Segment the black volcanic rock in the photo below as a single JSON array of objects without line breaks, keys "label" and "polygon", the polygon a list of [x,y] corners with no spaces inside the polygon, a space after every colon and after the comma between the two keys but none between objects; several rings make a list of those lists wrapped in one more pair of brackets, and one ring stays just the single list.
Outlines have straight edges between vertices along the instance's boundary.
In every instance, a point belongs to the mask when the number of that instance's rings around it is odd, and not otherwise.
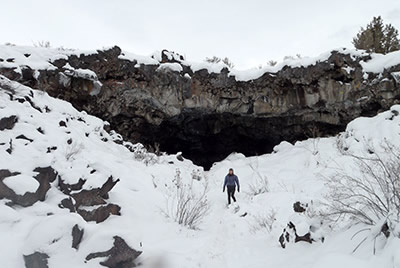
[{"label": "black volcanic rock", "polygon": [[18,121],[18,117],[14,115],[11,116],[7,117],[5,117],[0,119],[0,131],[2,131],[6,129],[12,129],[17,122]]},{"label": "black volcanic rock", "polygon": [[298,213],[302,213],[306,211],[307,205],[307,204],[305,205],[303,204],[299,201],[298,201],[294,203],[293,206],[294,211]]},{"label": "black volcanic rock", "polygon": [[120,213],[121,207],[115,204],[108,204],[106,205],[97,207],[97,208],[90,210],[81,209],[77,209],[77,213],[82,216],[83,219],[88,222],[93,221],[97,223],[100,223],[104,221],[111,215],[121,215]]},{"label": "black volcanic rock", "polygon": [[59,187],[61,191],[65,194],[69,195],[71,192],[72,191],[77,191],[82,189],[82,187],[86,182],[86,180],[84,179],[79,179],[79,181],[77,183],[73,184],[69,184],[65,183],[60,177],[59,182]]},{"label": "black volcanic rock", "polygon": [[72,232],[72,248],[78,249],[80,243],[81,243],[84,232],[84,230],[79,228],[79,227],[77,224],[73,226]]},{"label": "black volcanic rock", "polygon": [[[73,197],[76,203],[76,207],[78,208],[81,206],[92,206],[106,204],[106,201],[103,199],[108,199],[108,193],[115,185],[115,184],[119,182],[119,179],[118,179],[114,181],[112,176],[110,176],[106,182],[100,188],[96,188],[88,190],[82,190],[79,192],[71,194],[71,197]],[[72,186],[68,187],[71,188],[77,189],[81,188],[84,183],[81,179],[78,183]]]},{"label": "black volcanic rock", "polygon": [[48,260],[46,260],[50,257],[47,254],[38,252],[35,252],[35,253],[28,255],[24,255],[23,258],[24,256],[25,267],[28,268],[48,268]]},{"label": "black volcanic rock", "polygon": [[51,167],[39,167],[33,170],[38,173],[34,178],[39,182],[39,186],[35,193],[27,192],[23,195],[16,194],[14,191],[4,184],[3,180],[8,177],[14,176],[20,174],[15,172],[13,173],[7,170],[0,170],[0,199],[8,199],[11,201],[6,204],[9,205],[19,205],[25,207],[31,206],[38,201],[44,201],[47,193],[51,186],[50,183],[56,179],[58,175],[56,171]]},{"label": "black volcanic rock", "polygon": [[[59,189],[65,194],[71,197],[63,199],[59,205],[60,208],[67,208],[71,212],[76,212],[86,221],[95,221],[96,223],[100,223],[106,220],[111,215],[121,215],[120,213],[121,207],[115,204],[107,203],[105,199],[109,198],[108,192],[120,181],[118,179],[114,181],[111,175],[106,182],[101,187],[90,189],[81,189],[87,180],[81,179],[75,184],[67,184],[59,177]],[[87,207],[84,209],[80,208],[83,206]],[[74,191],[74,193],[70,192]]]},{"label": "black volcanic rock", "polygon": [[[182,71],[178,72],[165,68],[159,69],[160,64],[148,65],[124,59],[119,57],[122,53],[120,48],[114,47],[108,50],[88,55],[72,55],[67,59],[58,60],[53,63],[57,68],[53,70],[40,70],[38,78],[16,76],[11,69],[0,69],[0,73],[12,79],[32,85],[39,89],[44,89],[51,95],[69,101],[77,108],[99,117],[109,122],[110,127],[122,135],[124,139],[154,147],[158,143],[161,151],[172,153],[183,152],[183,156],[199,164],[209,168],[213,162],[222,159],[232,152],[241,152],[248,156],[270,152],[274,146],[284,140],[292,142],[310,137],[334,135],[345,129],[346,124],[358,116],[372,116],[400,101],[399,82],[395,72],[400,71],[400,65],[393,66],[380,74],[365,73],[360,63],[371,59],[369,54],[352,55],[344,51],[333,51],[327,59],[305,67],[292,67],[286,66],[274,73],[267,72],[258,78],[247,81],[238,81],[226,67],[219,73],[210,73],[204,69],[193,72],[180,55],[163,50],[160,62],[181,65]],[[101,84],[91,78],[69,76],[63,67],[67,62],[74,68],[90,69],[95,72]]]},{"label": "black volcanic rock", "polygon": [[114,242],[113,246],[110,250],[103,252],[92,253],[87,256],[85,260],[90,260],[94,258],[107,257],[105,261],[99,263],[102,265],[111,268],[125,268],[136,267],[134,262],[137,258],[142,252],[141,251],[137,251],[131,248],[122,238],[118,236],[114,236]]}]

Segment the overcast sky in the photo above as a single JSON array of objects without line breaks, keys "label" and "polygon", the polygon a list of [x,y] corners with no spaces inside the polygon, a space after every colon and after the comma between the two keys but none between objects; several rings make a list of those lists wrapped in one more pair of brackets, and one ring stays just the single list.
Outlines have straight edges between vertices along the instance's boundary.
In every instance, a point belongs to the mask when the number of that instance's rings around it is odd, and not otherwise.
[{"label": "overcast sky", "polygon": [[255,67],[272,59],[280,61],[286,55],[316,56],[328,50],[339,47],[352,47],[351,40],[361,26],[365,26],[374,16],[381,15],[386,23],[391,23],[400,30],[400,0],[334,0],[330,1],[316,0],[200,0],[193,1],[189,0],[70,0],[66,1],[46,0],[0,0],[0,22],[1,28],[0,43],[10,42],[20,45],[29,45],[40,40],[50,41],[53,47],[63,46],[67,48],[96,49],[105,46],[117,45],[133,53],[146,55],[165,48],[186,55],[187,59],[198,62],[209,56],[228,56],[239,69]]}]

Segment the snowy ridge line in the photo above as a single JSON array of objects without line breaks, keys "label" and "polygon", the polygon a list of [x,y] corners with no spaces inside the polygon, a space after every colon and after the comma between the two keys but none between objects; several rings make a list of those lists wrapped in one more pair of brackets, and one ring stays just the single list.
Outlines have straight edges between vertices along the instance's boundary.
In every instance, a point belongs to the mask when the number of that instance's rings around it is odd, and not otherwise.
[{"label": "snowy ridge line", "polygon": [[[307,57],[296,59],[288,59],[278,63],[274,66],[264,65],[258,68],[253,68],[246,70],[231,69],[223,63],[194,62],[184,59],[184,57],[176,53],[165,51],[158,51],[148,56],[143,56],[132,53],[126,51],[122,51],[118,58],[137,62],[137,68],[140,64],[151,65],[159,65],[159,69],[170,69],[177,72],[182,72],[182,66],[188,66],[194,72],[205,69],[210,73],[220,73],[225,67],[228,71],[230,76],[234,76],[237,81],[247,81],[259,78],[266,73],[274,74],[281,70],[286,66],[293,68],[300,67],[307,67],[325,61],[336,51],[342,54],[349,55],[354,59],[361,57],[366,57],[370,56],[371,59],[365,61],[361,59],[360,63],[364,72],[380,73],[387,69],[400,64],[400,51],[392,52],[385,55],[372,53],[370,54],[364,51],[354,49],[338,48],[314,57]],[[52,64],[55,60],[62,59],[66,59],[72,55],[90,55],[106,51],[111,48],[104,48],[100,50],[85,50],[59,49],[38,47],[20,46],[0,45],[0,68],[14,68],[16,72],[20,73],[22,67],[27,66],[34,70],[42,70],[46,69],[51,70],[58,68]],[[172,60],[176,63],[163,63],[163,52],[168,60]]]}]

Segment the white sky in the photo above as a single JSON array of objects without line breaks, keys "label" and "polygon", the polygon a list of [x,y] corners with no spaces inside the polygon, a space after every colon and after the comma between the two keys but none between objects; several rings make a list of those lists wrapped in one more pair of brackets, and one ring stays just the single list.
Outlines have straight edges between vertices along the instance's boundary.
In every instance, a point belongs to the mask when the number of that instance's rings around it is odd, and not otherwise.
[{"label": "white sky", "polygon": [[137,0],[70,0],[66,1],[46,0],[0,0],[0,22],[1,28],[0,43],[10,42],[20,45],[28,45],[41,40],[50,41],[53,47],[63,46],[67,48],[96,49],[105,46],[117,45],[133,53],[146,55],[165,48],[187,56],[187,60],[198,61],[214,55],[230,58],[239,69],[255,67],[272,59],[280,61],[286,55],[316,56],[328,50],[339,47],[352,47],[351,41],[361,26],[365,26],[374,16],[381,15],[386,23],[391,23],[400,31],[400,0],[263,0]]}]

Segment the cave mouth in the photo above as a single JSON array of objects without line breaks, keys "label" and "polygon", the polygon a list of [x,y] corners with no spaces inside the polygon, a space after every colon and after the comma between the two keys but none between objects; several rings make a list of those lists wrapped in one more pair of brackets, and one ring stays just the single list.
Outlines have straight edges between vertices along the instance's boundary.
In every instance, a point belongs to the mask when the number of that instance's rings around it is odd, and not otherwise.
[{"label": "cave mouth", "polygon": [[277,117],[256,117],[249,115],[237,115],[226,113],[219,113],[209,114],[196,111],[187,111],[175,117],[163,121],[160,125],[153,129],[147,128],[146,136],[148,140],[143,143],[152,144],[158,143],[161,151],[171,154],[182,152],[183,157],[191,160],[197,165],[204,167],[205,170],[209,170],[215,162],[218,162],[224,159],[233,152],[241,153],[247,156],[254,156],[272,152],[274,146],[283,141],[293,142],[306,139],[313,136],[312,132],[317,128],[320,136],[334,135],[343,130],[343,126],[315,123],[314,121],[304,122],[303,117],[294,115]]},{"label": "cave mouth", "polygon": [[268,139],[256,139],[238,134],[233,127],[226,130],[231,133],[228,137],[222,133],[206,136],[193,136],[191,141],[184,140],[177,137],[169,137],[165,143],[160,143],[160,150],[168,153],[173,154],[181,151],[184,158],[192,160],[194,164],[201,166],[206,170],[209,170],[215,162],[221,161],[231,154],[235,152],[244,154],[246,156],[253,156],[271,152],[275,144]]}]

